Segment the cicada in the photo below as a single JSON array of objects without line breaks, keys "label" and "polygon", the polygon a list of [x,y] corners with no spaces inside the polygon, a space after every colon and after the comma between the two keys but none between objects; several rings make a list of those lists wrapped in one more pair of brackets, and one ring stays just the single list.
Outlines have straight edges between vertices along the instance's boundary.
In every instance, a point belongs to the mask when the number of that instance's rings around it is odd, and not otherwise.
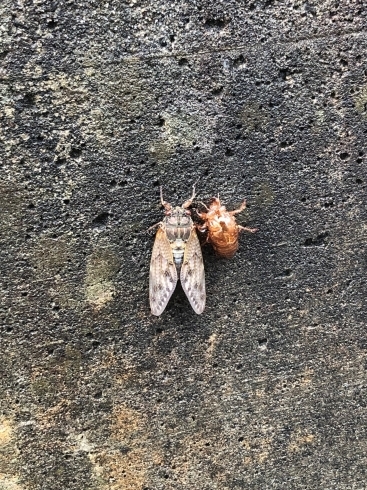
[{"label": "cicada", "polygon": [[173,208],[170,204],[163,200],[162,187],[160,191],[161,203],[165,210],[165,217],[162,222],[157,224],[158,228],[152,252],[150,267],[149,291],[151,312],[158,317],[163,312],[175,288],[179,277],[183,289],[192,307],[197,314],[201,314],[205,307],[206,298],[204,265],[201,250],[194,223],[187,208],[191,205],[195,195],[195,186],[193,186],[193,193],[190,199],[184,202],[182,206]]},{"label": "cicada", "polygon": [[238,209],[231,211],[227,211],[225,206],[221,204],[219,197],[214,197],[208,208],[204,203],[207,212],[197,212],[198,216],[205,222],[201,225],[198,225],[198,228],[201,232],[206,233],[206,241],[212,245],[217,255],[226,258],[232,258],[238,249],[239,245],[238,240],[239,232],[242,230],[253,233],[258,230],[255,228],[248,228],[238,225],[234,216],[242,211],[246,208],[246,201],[244,200]]}]

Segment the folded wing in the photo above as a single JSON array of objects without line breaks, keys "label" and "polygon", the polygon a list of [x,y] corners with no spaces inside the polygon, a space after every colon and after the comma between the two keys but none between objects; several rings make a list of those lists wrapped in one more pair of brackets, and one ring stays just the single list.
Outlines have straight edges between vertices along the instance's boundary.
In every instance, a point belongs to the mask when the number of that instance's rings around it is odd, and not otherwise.
[{"label": "folded wing", "polygon": [[185,248],[183,263],[181,267],[180,278],[183,289],[189,300],[192,307],[197,314],[201,314],[205,307],[206,298],[205,283],[205,276],[203,260],[199,241],[195,229],[193,227]]},{"label": "folded wing", "polygon": [[160,227],[157,232],[152,252],[150,267],[149,292],[151,312],[158,317],[164,310],[176,286],[178,280],[176,267],[174,263],[172,251],[170,244],[165,231]]}]

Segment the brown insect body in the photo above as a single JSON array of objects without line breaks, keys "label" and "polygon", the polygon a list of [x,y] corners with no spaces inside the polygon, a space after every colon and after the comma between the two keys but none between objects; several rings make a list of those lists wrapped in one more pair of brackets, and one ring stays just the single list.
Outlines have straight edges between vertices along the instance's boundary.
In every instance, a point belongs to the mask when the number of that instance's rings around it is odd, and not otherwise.
[{"label": "brown insect body", "polygon": [[149,293],[151,310],[153,314],[159,316],[164,310],[176,286],[179,277],[184,291],[196,313],[200,314],[204,310],[206,297],[204,268],[200,245],[196,232],[195,226],[187,209],[191,204],[195,194],[180,207],[173,208],[170,204],[164,201],[161,189],[161,202],[166,211],[166,217],[160,222],[153,248],[150,269]]},{"label": "brown insect body", "polygon": [[243,201],[241,205],[238,209],[231,211],[227,211],[225,206],[221,204],[219,198],[214,197],[206,212],[198,213],[199,217],[204,221],[204,224],[198,227],[201,232],[207,233],[206,241],[212,245],[217,255],[226,258],[232,258],[235,254],[239,246],[238,238],[240,230],[244,230],[253,233],[258,229],[246,228],[237,224],[234,215],[240,213],[246,206],[246,201]]}]

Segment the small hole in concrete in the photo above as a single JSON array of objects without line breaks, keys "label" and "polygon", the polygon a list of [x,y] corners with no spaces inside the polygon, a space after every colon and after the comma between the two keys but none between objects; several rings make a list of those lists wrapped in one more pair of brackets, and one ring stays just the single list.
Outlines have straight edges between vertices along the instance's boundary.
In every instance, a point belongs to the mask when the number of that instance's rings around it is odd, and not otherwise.
[{"label": "small hole in concrete", "polygon": [[326,239],[328,236],[329,235],[328,232],[323,232],[325,233],[321,233],[315,238],[308,238],[305,240],[303,245],[306,247],[313,246],[321,246],[325,244],[326,243]]},{"label": "small hole in concrete", "polygon": [[279,76],[282,80],[286,80],[286,79],[289,74],[289,70],[286,68],[284,68],[279,70]]},{"label": "small hole in concrete", "polygon": [[233,64],[234,68],[236,68],[241,65],[245,62],[245,59],[243,55],[241,54],[239,57],[234,60]]},{"label": "small hole in concrete", "polygon": [[221,29],[225,27],[226,23],[226,21],[222,19],[216,19],[210,18],[205,21],[204,25],[209,28],[217,28]]},{"label": "small hole in concrete", "polygon": [[29,93],[25,95],[23,99],[23,104],[29,106],[33,105],[35,102],[35,94]]},{"label": "small hole in concrete", "polygon": [[339,154],[339,156],[341,160],[345,160],[350,156],[349,153],[345,152],[343,152]]},{"label": "small hole in concrete", "polygon": [[82,150],[77,148],[72,148],[70,152],[70,157],[72,158],[76,158],[80,156],[82,152]]},{"label": "small hole in concrete", "polygon": [[93,219],[92,224],[95,227],[99,227],[104,226],[107,224],[109,217],[109,213],[107,212],[102,212]]},{"label": "small hole in concrete", "polygon": [[47,28],[52,29],[54,29],[57,25],[57,24],[56,20],[51,20],[47,22]]},{"label": "small hole in concrete", "polygon": [[267,346],[268,340],[267,338],[261,338],[263,339],[258,339],[258,344],[259,348],[265,348]]},{"label": "small hole in concrete", "polygon": [[181,58],[178,60],[178,64],[181,66],[187,65],[188,64],[188,60],[185,58]]},{"label": "small hole in concrete", "polygon": [[219,86],[221,87],[218,87],[212,90],[212,94],[214,95],[218,95],[222,93],[223,89],[223,86]]}]

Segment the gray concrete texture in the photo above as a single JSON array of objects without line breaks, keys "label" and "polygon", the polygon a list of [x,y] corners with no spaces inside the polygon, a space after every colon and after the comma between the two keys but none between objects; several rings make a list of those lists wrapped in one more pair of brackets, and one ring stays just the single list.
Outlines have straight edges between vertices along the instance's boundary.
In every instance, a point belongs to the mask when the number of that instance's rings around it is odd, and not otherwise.
[{"label": "gray concrete texture", "polygon": [[[1,334],[0,488],[4,490],[116,490],[365,489],[367,460],[366,211],[367,54],[366,3],[358,0],[302,0],[196,1],[4,0],[1,4]],[[196,316],[179,287],[161,317],[151,316],[148,301],[148,268],[154,236],[146,230],[161,219],[159,184],[172,204],[182,204],[197,179],[198,199],[206,201],[218,193],[231,210],[247,197],[248,209],[237,218],[240,224],[260,228],[257,234],[241,234],[239,253],[231,260],[218,259],[209,247],[203,248],[208,295],[205,313]]]}]

